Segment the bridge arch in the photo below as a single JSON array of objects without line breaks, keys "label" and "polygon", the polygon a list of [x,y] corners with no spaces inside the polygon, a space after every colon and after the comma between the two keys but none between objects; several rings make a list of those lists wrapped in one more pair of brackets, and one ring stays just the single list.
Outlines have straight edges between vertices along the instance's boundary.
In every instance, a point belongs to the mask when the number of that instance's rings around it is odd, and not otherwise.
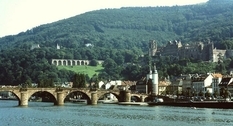
[{"label": "bridge arch", "polygon": [[[43,98],[42,96],[42,101],[52,100],[54,104],[54,106],[57,102],[57,95],[53,93],[55,92],[53,91],[47,90],[45,91],[41,90],[43,91],[39,90],[35,90],[37,91],[29,91],[28,94],[28,98],[26,99],[30,100],[30,99],[34,94],[39,93],[44,93],[48,94],[47,97],[48,98],[50,99],[48,99],[46,99],[46,95],[44,99]],[[53,98],[51,99],[49,98]]]},{"label": "bridge arch", "polygon": [[11,90],[7,90],[5,91],[0,91],[1,92],[11,92],[16,98],[18,102],[18,104],[19,106],[21,102],[20,97],[21,96],[19,91]]},{"label": "bridge arch", "polygon": [[113,94],[118,100],[119,101],[121,99],[119,93],[120,92],[116,92],[108,91],[106,92],[107,91],[98,93],[98,95],[97,99],[99,99],[103,96],[107,94]]},{"label": "bridge arch", "polygon": [[65,94],[65,95],[63,100],[64,102],[67,97],[68,96],[69,96],[73,93],[77,92],[82,94],[82,97],[86,99],[88,104],[92,103],[91,102],[91,94],[86,92],[82,90],[69,90],[71,91],[67,91]]},{"label": "bridge arch", "polygon": [[141,102],[142,100],[141,101],[141,96],[135,94],[131,94],[131,100],[135,101],[136,102]]},{"label": "bridge arch", "polygon": [[149,97],[147,95],[139,94],[131,94],[131,98],[132,100],[136,100],[136,102],[143,102],[148,101],[147,98]]}]

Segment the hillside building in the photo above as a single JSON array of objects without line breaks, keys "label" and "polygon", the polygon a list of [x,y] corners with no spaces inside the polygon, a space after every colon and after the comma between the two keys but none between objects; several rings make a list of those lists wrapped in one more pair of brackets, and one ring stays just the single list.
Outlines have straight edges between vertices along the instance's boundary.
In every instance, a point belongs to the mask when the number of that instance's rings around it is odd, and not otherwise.
[{"label": "hillside building", "polygon": [[38,44],[33,44],[30,49],[32,50],[36,48],[40,48],[40,45]]},{"label": "hillside building", "polygon": [[159,48],[157,46],[157,42],[152,40],[150,40],[149,43],[149,56],[154,56],[158,55],[163,56],[170,56],[174,59],[179,59],[190,58],[198,60],[214,62],[218,62],[220,59],[221,58],[225,58],[232,57],[233,55],[233,50],[222,50],[214,48],[214,46],[213,42],[209,42],[205,43],[201,42],[197,42],[192,44],[184,44],[184,45],[179,41],[169,41],[166,45],[166,46]]},{"label": "hillside building", "polygon": [[57,44],[56,49],[60,50],[58,49],[60,49],[60,45]]}]

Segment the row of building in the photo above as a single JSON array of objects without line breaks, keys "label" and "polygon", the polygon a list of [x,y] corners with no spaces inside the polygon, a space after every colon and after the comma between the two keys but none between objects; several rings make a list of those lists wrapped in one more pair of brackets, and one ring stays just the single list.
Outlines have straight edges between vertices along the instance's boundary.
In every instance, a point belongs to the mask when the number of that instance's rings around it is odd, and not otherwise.
[{"label": "row of building", "polygon": [[[153,68],[153,72],[150,68],[150,72],[149,72],[146,77],[141,80],[137,81],[123,81],[119,80],[115,81],[108,81],[106,82],[100,81],[97,88],[106,89],[106,90],[111,89],[127,90],[131,90],[131,92],[138,93],[146,94],[163,95],[173,95],[194,96],[208,96],[221,96],[223,91],[226,91],[230,94],[228,95],[233,94],[233,75],[223,75],[219,73],[196,74],[193,74],[181,75],[175,79],[170,80],[170,79],[159,80],[158,73],[155,66]],[[114,97],[112,94],[110,97]],[[88,83],[87,88],[89,85]],[[66,86],[61,86],[64,87]],[[71,87],[73,86],[68,86]]]},{"label": "row of building", "polygon": [[[181,75],[175,79],[171,80],[167,79],[158,81],[158,95],[174,95],[195,96],[202,96],[206,97],[208,93],[208,96],[221,96],[223,92],[228,92],[228,95],[233,94],[233,76],[231,75],[223,75],[219,73],[209,73],[204,75],[202,74],[195,74]],[[149,78],[138,81],[131,89],[139,93],[144,93],[149,94],[151,93],[150,84],[149,82],[150,78]]]}]

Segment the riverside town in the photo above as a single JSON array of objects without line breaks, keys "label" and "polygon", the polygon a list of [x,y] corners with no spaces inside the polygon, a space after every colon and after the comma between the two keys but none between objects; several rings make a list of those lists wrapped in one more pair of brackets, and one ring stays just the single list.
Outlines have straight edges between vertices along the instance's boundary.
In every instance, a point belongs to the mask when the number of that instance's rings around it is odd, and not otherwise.
[{"label": "riverside town", "polygon": [[[233,125],[233,14],[233,0],[201,0],[195,4],[182,5],[182,4],[162,6],[158,5],[153,2],[151,6],[143,6],[151,1],[145,1],[138,3],[142,6],[134,6],[138,1],[131,2],[126,0],[122,3],[131,3],[131,5],[114,8],[104,8],[81,13],[76,15],[49,23],[38,25],[14,35],[7,35],[0,38],[0,126],[84,126],[144,126],[195,126],[199,125],[208,126],[218,126]],[[91,7],[101,3],[101,8],[108,4],[119,5],[123,1],[99,2],[85,0],[86,5],[78,1],[70,1],[56,9],[63,1],[36,1],[32,2],[23,0],[19,2],[13,1],[0,2],[4,11],[1,11],[0,34],[9,30],[6,26],[10,26],[16,30],[18,26],[22,26],[32,22],[32,19],[42,20],[41,16],[49,17],[60,16],[70,9],[74,11],[83,7]],[[12,14],[18,14],[15,19]],[[27,13],[27,18],[22,16]],[[13,21],[17,26],[11,24]]]},{"label": "riverside town", "polygon": [[[88,104],[107,103],[142,105],[156,105],[187,106],[213,108],[233,108],[233,102],[231,102],[231,93],[233,93],[233,80],[232,71],[228,71],[229,74],[216,73],[192,74],[181,74],[172,79],[169,77],[162,79],[159,78],[158,72],[155,63],[149,62],[149,73],[144,77],[137,81],[123,81],[119,80],[99,81],[96,84],[96,80],[90,83],[85,83],[82,88],[80,84],[83,78],[85,79],[82,74],[76,74],[72,82],[57,83],[51,82],[50,87],[44,88],[35,83],[29,85],[21,84],[17,86],[5,85],[1,85],[0,99],[15,99],[19,101],[19,105],[23,106],[27,106],[29,101],[52,101],[56,105],[63,105],[65,101],[74,102],[84,102]],[[213,43],[209,42],[205,45],[202,42],[192,46],[188,45],[182,46],[181,42],[171,41],[157,54],[157,44],[155,40],[149,41],[149,56],[156,61],[157,55],[167,55],[172,54],[171,56],[175,58],[180,58],[184,56],[188,57],[192,56],[196,59],[200,57],[203,60],[208,60],[214,62],[222,62],[220,57],[229,57],[233,55],[231,50],[218,50],[214,47]],[[91,61],[87,60],[57,59],[53,59],[51,64],[58,66],[74,66],[81,65],[88,66]],[[99,59],[98,64],[102,64],[105,62],[100,60]],[[192,50],[196,50],[199,49],[199,52],[189,51]],[[208,50],[210,54],[205,54],[206,50]],[[24,98],[23,92],[27,94]],[[188,52],[184,54],[178,52]],[[198,56],[194,53],[200,54]],[[208,58],[204,55],[210,56]],[[79,81],[78,78],[82,78]],[[93,92],[87,92],[89,91],[95,91]]]}]

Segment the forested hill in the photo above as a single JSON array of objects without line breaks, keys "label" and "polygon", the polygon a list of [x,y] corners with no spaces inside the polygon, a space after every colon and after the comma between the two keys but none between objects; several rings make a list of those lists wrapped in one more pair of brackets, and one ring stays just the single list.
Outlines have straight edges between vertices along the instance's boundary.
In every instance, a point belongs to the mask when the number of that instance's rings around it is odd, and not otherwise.
[{"label": "forested hill", "polygon": [[83,47],[84,44],[89,43],[93,44],[96,47],[123,49],[128,49],[135,48],[146,52],[148,47],[148,41],[152,39],[156,40],[161,45],[166,44],[166,42],[175,39],[180,40],[185,43],[188,43],[198,41],[210,40],[218,43],[227,40],[231,40],[233,36],[233,0],[210,0],[209,2],[200,4],[183,6],[161,7],[126,7],[118,9],[103,9],[89,12],[52,23],[42,25],[20,33],[17,35],[12,35],[0,38],[1,49],[5,49],[17,47],[18,48],[28,48],[33,44],[40,44],[41,47],[53,47],[58,44],[66,48],[76,48]]},{"label": "forested hill", "polygon": [[[21,84],[29,84],[34,81],[40,85],[49,85],[53,82],[62,82],[73,81],[75,73],[73,71],[59,70],[55,65],[51,65],[52,59],[75,59],[90,60],[93,66],[97,65],[96,60],[104,60],[102,66],[105,68],[98,73],[98,77],[94,77],[103,80],[130,80],[135,81],[145,77],[149,70],[150,57],[147,54],[143,59],[140,55],[148,53],[148,42],[152,39],[156,40],[160,46],[167,44],[167,41],[174,40],[180,40],[184,43],[188,43],[200,41],[205,41],[209,39],[214,42],[217,48],[224,48],[233,49],[233,0],[212,0],[206,3],[194,5],[165,7],[126,7],[118,9],[104,9],[89,12],[52,23],[42,25],[20,33],[16,35],[12,35],[0,38],[0,84],[16,85]],[[215,72],[223,73],[232,68],[233,60],[229,59],[221,64],[204,63],[195,61],[193,63],[188,59],[184,59],[180,61],[174,61],[168,57],[158,57],[155,63],[161,78],[176,76],[183,74]],[[91,82],[94,78],[86,74],[86,81]],[[31,49],[33,44],[39,44],[40,48]],[[86,47],[85,44],[91,44],[95,46]],[[59,45],[61,48],[57,50],[56,45]]]}]

